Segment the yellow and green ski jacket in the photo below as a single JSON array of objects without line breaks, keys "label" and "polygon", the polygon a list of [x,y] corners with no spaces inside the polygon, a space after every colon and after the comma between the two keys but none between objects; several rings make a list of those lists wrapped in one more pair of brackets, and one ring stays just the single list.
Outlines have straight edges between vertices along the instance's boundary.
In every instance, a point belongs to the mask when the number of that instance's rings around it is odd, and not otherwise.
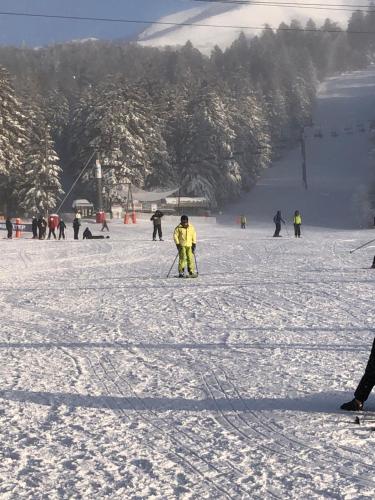
[{"label": "yellow and green ski jacket", "polygon": [[176,244],[182,247],[190,247],[194,244],[196,244],[196,232],[194,227],[190,224],[185,227],[180,224],[174,229],[174,240]]}]

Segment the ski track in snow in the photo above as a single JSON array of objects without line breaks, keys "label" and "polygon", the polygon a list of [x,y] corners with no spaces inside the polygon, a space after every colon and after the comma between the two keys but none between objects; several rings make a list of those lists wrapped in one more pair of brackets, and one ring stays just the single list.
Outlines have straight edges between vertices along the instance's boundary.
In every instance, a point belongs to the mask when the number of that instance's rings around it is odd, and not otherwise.
[{"label": "ski track in snow", "polygon": [[[113,221],[109,241],[63,241],[1,240],[0,299],[3,320],[0,329],[1,425],[0,498],[117,498],[246,499],[323,498],[352,499],[373,498],[375,490],[373,451],[375,440],[370,416],[359,426],[354,424],[354,416],[337,410],[342,402],[350,398],[366,363],[374,335],[374,271],[370,269],[373,246],[352,254],[348,251],[373,237],[371,229],[330,229],[304,225],[301,239],[287,237],[272,239],[273,224],[255,219],[244,232],[233,225],[200,223],[192,218],[198,230],[197,259],[201,273],[196,281],[165,278],[175,255],[171,223],[164,221],[164,242],[149,242],[152,229],[147,220],[130,227]],[[369,397],[368,408],[375,408],[373,396]]]}]

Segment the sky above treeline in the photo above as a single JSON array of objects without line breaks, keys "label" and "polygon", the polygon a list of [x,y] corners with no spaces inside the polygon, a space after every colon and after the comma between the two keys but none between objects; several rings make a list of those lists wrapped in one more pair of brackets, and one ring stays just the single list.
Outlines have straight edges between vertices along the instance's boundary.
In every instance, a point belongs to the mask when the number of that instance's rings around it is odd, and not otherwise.
[{"label": "sky above treeline", "polygon": [[[144,45],[162,46],[169,45],[183,45],[189,39],[200,51],[208,53],[216,44],[223,48],[228,47],[243,29],[250,36],[256,34],[267,24],[275,28],[281,23],[296,19],[303,25],[310,17],[320,26],[328,17],[345,28],[348,19],[357,6],[363,7],[367,3],[362,0],[327,0],[323,3],[316,3],[299,0],[288,5],[280,0],[268,4],[237,3],[189,0],[0,0],[0,44],[36,47],[80,39],[95,38],[107,40],[136,40],[141,33],[140,39]],[[55,16],[73,16],[103,19],[95,21],[91,20],[59,19],[8,15],[8,13]],[[189,24],[186,26],[174,26],[161,23],[153,26],[151,22],[158,21]],[[103,18],[128,20],[137,22],[106,22]],[[150,21],[145,24],[138,21]],[[249,29],[255,25],[256,29]]]},{"label": "sky above treeline", "polygon": [[[20,16],[16,17],[0,14],[0,44],[5,45],[17,45],[38,46],[77,39],[81,39],[93,37],[103,39],[133,38],[149,25],[124,23],[47,19]],[[38,14],[91,17],[122,18],[134,20],[156,20],[161,17],[193,6],[194,2],[187,0],[0,0],[0,12],[10,12]]]}]

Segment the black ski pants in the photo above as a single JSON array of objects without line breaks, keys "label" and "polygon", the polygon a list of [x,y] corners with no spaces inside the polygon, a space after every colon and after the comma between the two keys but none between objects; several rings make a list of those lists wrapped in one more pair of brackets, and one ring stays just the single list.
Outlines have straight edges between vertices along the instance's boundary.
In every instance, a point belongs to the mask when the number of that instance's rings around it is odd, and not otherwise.
[{"label": "black ski pants", "polygon": [[158,232],[159,239],[163,238],[162,237],[162,232],[161,225],[154,225],[153,235],[153,239],[156,239],[156,235]]},{"label": "black ski pants", "polygon": [[294,229],[295,237],[300,237],[301,235],[300,224],[294,224]]},{"label": "black ski pants", "polygon": [[55,229],[53,228],[49,228],[48,240],[49,238],[50,240],[51,236],[52,234],[55,240],[56,238]]},{"label": "black ski pants", "polygon": [[59,235],[58,239],[60,240],[61,238],[65,239],[65,230],[60,228],[59,231]]},{"label": "black ski pants", "polygon": [[360,401],[363,402],[367,400],[375,384],[375,339],[374,339],[369,359],[363,376],[354,394],[355,398]]},{"label": "black ski pants", "polygon": [[79,227],[75,227],[73,228],[74,230],[74,239],[77,240],[79,239]]},{"label": "black ski pants", "polygon": [[275,237],[279,236],[279,234],[281,230],[281,222],[277,222],[276,224],[275,222],[275,232],[273,236]]}]

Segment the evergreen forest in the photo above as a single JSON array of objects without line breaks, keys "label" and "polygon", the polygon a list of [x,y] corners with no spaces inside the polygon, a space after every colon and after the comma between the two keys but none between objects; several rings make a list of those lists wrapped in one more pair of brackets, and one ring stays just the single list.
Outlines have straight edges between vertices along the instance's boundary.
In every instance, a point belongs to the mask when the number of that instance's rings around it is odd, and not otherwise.
[{"label": "evergreen forest", "polygon": [[[249,39],[242,33],[225,52],[216,46],[209,57],[201,54],[189,41],[181,48],[144,48],[134,43],[93,40],[60,44],[37,49],[0,46],[0,210],[9,215],[30,215],[52,212],[87,163],[98,159],[103,166],[105,200],[122,202],[123,191],[118,187],[127,182],[148,190],[180,186],[182,196],[206,196],[215,210],[245,191],[250,189],[263,169],[299,140],[304,127],[311,125],[311,112],[319,81],[336,73],[366,67],[372,60],[375,38],[369,31],[375,32],[374,13],[358,11],[353,14],[345,31],[328,18],[321,27],[309,20],[305,26],[296,21],[280,25],[278,30],[265,29],[257,36]],[[95,199],[91,168],[86,169],[76,192],[91,200]]]}]

